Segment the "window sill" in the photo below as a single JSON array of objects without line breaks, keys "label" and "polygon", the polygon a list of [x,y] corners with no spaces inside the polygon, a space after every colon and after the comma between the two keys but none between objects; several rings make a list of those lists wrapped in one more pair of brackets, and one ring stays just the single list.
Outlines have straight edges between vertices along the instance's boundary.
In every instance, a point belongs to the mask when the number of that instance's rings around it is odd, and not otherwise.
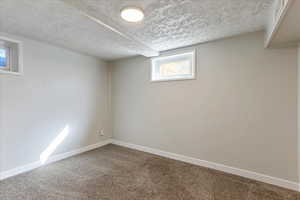
[{"label": "window sill", "polygon": [[154,80],[150,80],[150,82],[155,82],[153,83],[158,82],[166,82],[179,81],[183,81],[194,80],[198,79],[195,77],[192,77],[188,78],[181,78],[167,79],[162,79]]},{"label": "window sill", "polygon": [[24,74],[19,72],[14,72],[10,71],[0,70],[0,75],[8,75],[21,76]]}]

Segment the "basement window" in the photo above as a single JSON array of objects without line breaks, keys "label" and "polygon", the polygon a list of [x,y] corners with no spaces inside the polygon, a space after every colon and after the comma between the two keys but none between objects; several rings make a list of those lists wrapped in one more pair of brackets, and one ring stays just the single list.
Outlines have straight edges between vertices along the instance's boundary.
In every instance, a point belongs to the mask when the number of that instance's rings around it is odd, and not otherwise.
[{"label": "basement window", "polygon": [[152,59],[152,72],[151,81],[163,81],[180,80],[195,79],[195,51],[189,51],[182,53],[173,55],[157,57]]},{"label": "basement window", "polygon": [[20,42],[9,39],[8,38],[0,37],[0,74],[16,74],[16,75],[20,74],[21,70],[21,44]]}]

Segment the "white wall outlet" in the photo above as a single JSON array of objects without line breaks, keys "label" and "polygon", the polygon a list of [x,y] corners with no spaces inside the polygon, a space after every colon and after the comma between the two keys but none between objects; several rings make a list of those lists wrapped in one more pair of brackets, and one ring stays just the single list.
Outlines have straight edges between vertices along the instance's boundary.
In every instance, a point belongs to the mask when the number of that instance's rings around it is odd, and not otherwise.
[{"label": "white wall outlet", "polygon": [[98,134],[101,136],[105,136],[104,130],[98,130]]}]

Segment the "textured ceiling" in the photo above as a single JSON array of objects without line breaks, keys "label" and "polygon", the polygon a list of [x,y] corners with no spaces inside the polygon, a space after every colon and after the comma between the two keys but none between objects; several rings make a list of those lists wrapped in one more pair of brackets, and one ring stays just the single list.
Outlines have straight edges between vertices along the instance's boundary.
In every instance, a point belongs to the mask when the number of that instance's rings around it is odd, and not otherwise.
[{"label": "textured ceiling", "polygon": [[155,51],[144,45],[135,41],[130,38],[125,38],[122,34],[118,34],[112,31],[108,28],[87,17],[77,9],[76,9],[60,0],[0,0],[0,32],[5,32],[20,35],[38,40],[43,41],[87,54],[99,57],[108,60],[140,54],[150,56],[155,55]]},{"label": "textured ceiling", "polygon": [[[268,12],[273,0],[0,0],[0,31],[22,35],[54,44],[109,60],[138,54],[148,56],[156,55],[158,51],[162,51],[204,42],[254,31],[263,30],[267,24]],[[133,24],[122,21],[119,15],[122,8],[129,5],[134,5],[142,8],[145,12],[145,20],[141,23]]]}]

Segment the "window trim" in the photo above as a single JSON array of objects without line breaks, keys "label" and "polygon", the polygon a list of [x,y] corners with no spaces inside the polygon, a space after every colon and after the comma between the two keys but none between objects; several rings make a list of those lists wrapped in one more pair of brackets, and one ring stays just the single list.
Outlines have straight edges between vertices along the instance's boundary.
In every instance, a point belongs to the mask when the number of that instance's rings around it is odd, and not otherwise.
[{"label": "window trim", "polygon": [[[196,71],[197,65],[196,60],[196,49],[187,49],[185,50],[172,52],[167,54],[164,54],[160,56],[151,58],[151,69],[150,78],[150,82],[158,82],[175,81],[180,81],[191,80],[195,80],[196,78]],[[184,55],[186,54],[192,54],[192,72],[191,77],[170,78],[162,79],[153,79],[154,75],[155,62],[158,60],[161,60]]]},{"label": "window trim", "polygon": [[9,38],[5,36],[1,36],[0,34],[0,41],[3,41],[4,43],[0,45],[5,46],[7,46],[8,45],[5,45],[6,42],[11,43],[13,43],[18,46],[16,48],[17,52],[17,56],[14,58],[17,59],[17,63],[18,63],[17,67],[17,71],[11,71],[13,70],[11,64],[12,66],[13,59],[12,61],[14,54],[13,55],[13,50],[12,48],[8,46],[8,47],[10,49],[9,54],[10,52],[10,57],[9,61],[10,63],[10,67],[7,71],[7,69],[0,69],[0,76],[3,75],[14,75],[19,76],[23,75],[23,44],[21,41]]}]

